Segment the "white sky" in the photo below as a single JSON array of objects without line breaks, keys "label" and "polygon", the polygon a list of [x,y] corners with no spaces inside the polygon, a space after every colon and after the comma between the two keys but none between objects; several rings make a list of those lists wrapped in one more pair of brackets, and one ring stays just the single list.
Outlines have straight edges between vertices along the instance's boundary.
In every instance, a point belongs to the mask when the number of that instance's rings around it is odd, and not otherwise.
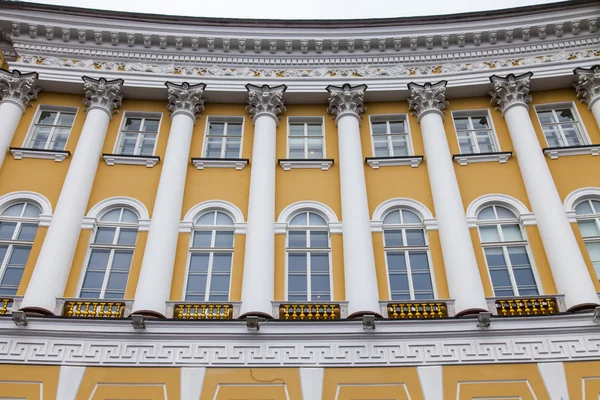
[{"label": "white sky", "polygon": [[399,17],[433,15],[457,13],[469,11],[481,11],[555,2],[560,0],[366,0],[199,0],[51,0],[36,0],[31,2],[110,10],[188,16],[243,18],[296,19],[342,19],[384,17]]}]

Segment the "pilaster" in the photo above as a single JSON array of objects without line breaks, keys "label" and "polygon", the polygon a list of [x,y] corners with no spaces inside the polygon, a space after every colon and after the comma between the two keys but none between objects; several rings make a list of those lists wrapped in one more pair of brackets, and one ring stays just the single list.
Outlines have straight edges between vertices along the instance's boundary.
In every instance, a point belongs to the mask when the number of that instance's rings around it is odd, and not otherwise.
[{"label": "pilaster", "polygon": [[0,103],[9,102],[17,105],[23,113],[27,107],[31,106],[31,101],[35,100],[41,89],[41,88],[36,85],[38,76],[38,74],[34,72],[24,74],[17,70],[11,72],[1,69],[0,70]]}]

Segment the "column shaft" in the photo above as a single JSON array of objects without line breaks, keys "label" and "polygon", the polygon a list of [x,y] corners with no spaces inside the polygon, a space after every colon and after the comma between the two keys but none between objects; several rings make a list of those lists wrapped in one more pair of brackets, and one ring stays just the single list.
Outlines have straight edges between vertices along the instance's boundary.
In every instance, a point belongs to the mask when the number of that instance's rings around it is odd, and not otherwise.
[{"label": "column shaft", "polygon": [[590,110],[593,114],[597,123],[598,127],[600,127],[600,97],[595,101],[594,101],[590,107]]},{"label": "column shaft", "polygon": [[24,110],[16,104],[12,102],[2,101],[4,102],[0,102],[0,119],[2,122],[0,125],[0,167],[2,166],[10,145],[12,141],[17,128],[20,122]]}]

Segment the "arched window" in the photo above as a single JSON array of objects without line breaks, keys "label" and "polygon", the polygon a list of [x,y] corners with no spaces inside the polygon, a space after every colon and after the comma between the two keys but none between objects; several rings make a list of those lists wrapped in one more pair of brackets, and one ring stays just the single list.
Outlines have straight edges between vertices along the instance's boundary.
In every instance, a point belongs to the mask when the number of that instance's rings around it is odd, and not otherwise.
[{"label": "arched window", "polygon": [[491,205],[482,209],[477,215],[477,223],[484,252],[493,287],[494,296],[515,296],[538,295],[539,291],[533,272],[530,260],[527,241],[524,236],[517,216],[511,210],[499,205]]},{"label": "arched window", "polygon": [[435,298],[431,275],[429,259],[429,248],[422,219],[415,213],[407,209],[400,208],[391,211],[386,214],[383,221],[384,246],[389,280],[390,294],[392,300],[426,300]]},{"label": "arched window", "polygon": [[195,222],[192,233],[185,296],[185,301],[229,301],[229,296],[231,271],[234,246],[234,224],[232,218],[224,212],[215,210],[203,213]]},{"label": "arched window", "polygon": [[595,270],[598,278],[600,279],[600,201],[591,199],[587,199],[579,203],[575,208],[576,217],[579,228]]},{"label": "arched window", "polygon": [[0,295],[15,295],[21,280],[38,227],[39,219],[41,211],[39,207],[30,202],[18,202],[4,209],[0,214]]},{"label": "arched window", "polygon": [[137,237],[139,217],[135,213],[126,207],[117,207],[109,210],[100,217],[96,225],[86,265],[85,273],[79,294],[79,298],[92,299],[123,299],[124,297]]},{"label": "arched window", "polygon": [[309,211],[302,211],[294,216],[288,224],[287,241],[287,301],[320,301],[325,302],[331,300],[330,264],[330,245],[328,224],[319,214]]}]

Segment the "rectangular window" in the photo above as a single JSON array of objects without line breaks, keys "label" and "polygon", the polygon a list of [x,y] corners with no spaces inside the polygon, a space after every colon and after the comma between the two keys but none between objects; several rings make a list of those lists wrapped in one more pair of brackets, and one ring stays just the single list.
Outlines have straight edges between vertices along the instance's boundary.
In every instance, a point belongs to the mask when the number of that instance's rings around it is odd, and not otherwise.
[{"label": "rectangular window", "polygon": [[320,117],[305,119],[289,118],[288,125],[288,158],[293,159],[323,159],[325,155],[323,119]]},{"label": "rectangular window", "polygon": [[76,108],[60,109],[44,108],[40,109],[35,118],[31,133],[25,143],[24,147],[33,149],[46,150],[56,150],[60,151],[64,150],[68,138],[75,118],[76,112]]},{"label": "rectangular window", "polygon": [[411,155],[412,152],[408,127],[408,123],[405,116],[371,116],[370,120],[372,136],[373,154],[376,157],[394,157]]},{"label": "rectangular window", "polygon": [[549,147],[562,147],[579,146],[589,144],[586,136],[585,136],[577,114],[571,104],[566,105],[540,106],[536,107],[536,112],[547,142]]},{"label": "rectangular window", "polygon": [[493,153],[499,151],[499,147],[497,143],[497,139],[490,121],[491,120],[487,111],[479,112],[472,112],[466,113],[461,111],[452,114],[461,154]]},{"label": "rectangular window", "polygon": [[145,116],[141,114],[137,115],[134,113],[127,113],[124,117],[118,141],[117,149],[116,153],[123,155],[131,155],[152,156],[154,152],[160,124],[160,115],[151,115]]},{"label": "rectangular window", "polygon": [[222,118],[209,117],[208,121],[204,147],[204,157],[208,158],[229,159],[235,159],[241,157],[242,132],[243,118],[221,119]]}]

